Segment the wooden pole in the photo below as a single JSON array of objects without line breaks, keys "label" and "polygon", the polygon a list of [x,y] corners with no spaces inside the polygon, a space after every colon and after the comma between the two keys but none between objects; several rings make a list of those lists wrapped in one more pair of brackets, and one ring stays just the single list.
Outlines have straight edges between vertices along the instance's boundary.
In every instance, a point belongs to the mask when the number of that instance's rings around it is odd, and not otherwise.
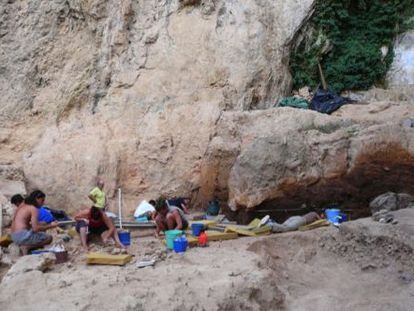
[{"label": "wooden pole", "polygon": [[319,71],[322,84],[324,90],[327,90],[328,88],[325,78],[323,73],[322,68],[319,62],[318,63],[318,67]]},{"label": "wooden pole", "polygon": [[119,188],[118,191],[118,203],[119,215],[119,219],[120,229],[123,230],[122,221],[122,212],[121,195],[121,188]]}]

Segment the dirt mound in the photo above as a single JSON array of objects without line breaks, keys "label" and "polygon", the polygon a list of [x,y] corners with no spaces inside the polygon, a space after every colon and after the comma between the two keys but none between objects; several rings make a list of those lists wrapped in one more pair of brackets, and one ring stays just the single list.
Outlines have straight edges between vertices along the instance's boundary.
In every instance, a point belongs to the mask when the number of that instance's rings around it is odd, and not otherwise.
[{"label": "dirt mound", "polygon": [[382,224],[373,221],[369,218],[351,222],[342,225],[339,230],[333,227],[319,229],[309,232],[297,232],[275,235],[267,239],[254,242],[247,249],[261,256],[261,265],[274,271],[279,288],[285,296],[285,309],[290,310],[360,310],[413,310],[414,306],[413,243],[412,234],[414,230],[414,210],[403,210],[394,213],[395,218],[400,222],[396,225]]},{"label": "dirt mound", "polygon": [[[212,244],[207,248],[193,248],[181,255],[165,251],[165,245],[151,237],[134,234],[131,252],[135,255],[134,262],[124,267],[86,266],[83,256],[76,252],[79,241],[75,239],[72,243],[71,262],[54,266],[49,272],[28,271],[12,276],[0,284],[0,310],[162,310],[323,310],[365,310],[414,310],[413,248],[414,208],[393,212],[398,225],[378,223],[369,218],[343,224],[340,228],[327,227],[305,232],[292,232],[257,238],[244,238]],[[159,259],[154,268],[137,269],[135,261],[152,255]]]},{"label": "dirt mound", "polygon": [[[134,262],[124,267],[96,266],[86,266],[80,253],[70,263],[56,266],[49,272],[29,271],[13,276],[0,284],[0,310],[132,310],[267,310],[283,308],[284,294],[278,289],[273,270],[258,268],[260,260],[252,252],[246,252],[243,247],[246,240],[241,239],[234,242],[216,243],[207,248],[194,248],[181,255],[164,251],[166,246],[152,238],[138,238],[131,251],[135,254]],[[135,261],[155,254],[159,259],[154,268],[137,269]],[[158,254],[163,249],[162,256]]]}]

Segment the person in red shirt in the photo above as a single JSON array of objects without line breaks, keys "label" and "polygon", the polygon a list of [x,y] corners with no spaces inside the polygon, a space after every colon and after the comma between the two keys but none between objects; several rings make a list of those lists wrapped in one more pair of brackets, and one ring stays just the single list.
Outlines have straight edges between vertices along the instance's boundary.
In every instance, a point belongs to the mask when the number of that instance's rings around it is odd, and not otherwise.
[{"label": "person in red shirt", "polygon": [[104,211],[94,206],[93,205],[90,209],[86,209],[81,211],[76,214],[74,218],[77,222],[76,225],[76,229],[80,236],[82,245],[85,251],[88,251],[88,235],[93,234],[100,235],[104,244],[108,243],[108,240],[112,238],[117,246],[121,248],[126,248],[120,241],[115,227],[113,223],[109,218]]}]

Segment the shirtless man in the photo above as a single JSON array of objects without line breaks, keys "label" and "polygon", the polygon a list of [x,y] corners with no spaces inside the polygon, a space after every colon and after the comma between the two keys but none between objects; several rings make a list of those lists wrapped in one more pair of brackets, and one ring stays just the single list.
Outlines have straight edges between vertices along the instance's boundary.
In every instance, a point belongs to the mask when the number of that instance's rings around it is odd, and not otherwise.
[{"label": "shirtless man", "polygon": [[52,236],[42,231],[57,227],[58,223],[57,222],[53,222],[47,225],[38,223],[38,211],[31,199],[29,198],[24,201],[26,202],[20,204],[16,210],[11,229],[11,235],[13,242],[21,248],[23,255],[28,255],[29,250],[42,247],[52,242]]}]

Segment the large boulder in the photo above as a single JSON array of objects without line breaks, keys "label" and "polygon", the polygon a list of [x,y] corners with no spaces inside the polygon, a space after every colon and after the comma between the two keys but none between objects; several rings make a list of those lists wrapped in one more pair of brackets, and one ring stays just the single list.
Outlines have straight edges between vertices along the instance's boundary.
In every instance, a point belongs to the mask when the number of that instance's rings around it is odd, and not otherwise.
[{"label": "large boulder", "polygon": [[405,116],[414,114],[412,106],[392,102],[369,105],[346,105],[332,117],[311,111],[283,108],[252,112],[232,112],[224,113],[217,126],[216,135],[210,144],[203,172],[205,187],[216,188],[210,195],[223,193],[228,194],[230,209],[254,209],[261,206],[271,209],[294,207],[298,208],[304,203],[317,206],[334,202],[354,202],[360,208],[368,205],[369,199],[390,189],[414,193],[414,153],[413,129],[402,126]]},{"label": "large boulder", "polygon": [[38,255],[31,255],[23,256],[16,261],[16,262],[10,269],[4,277],[2,281],[2,285],[6,284],[10,280],[28,272],[37,271],[44,272],[49,269],[54,265],[56,259],[54,253],[46,253]]},{"label": "large boulder", "polygon": [[375,213],[382,210],[393,211],[407,208],[414,207],[414,196],[406,193],[400,193],[389,192],[382,194],[374,199],[370,202],[369,206],[372,212]]}]

